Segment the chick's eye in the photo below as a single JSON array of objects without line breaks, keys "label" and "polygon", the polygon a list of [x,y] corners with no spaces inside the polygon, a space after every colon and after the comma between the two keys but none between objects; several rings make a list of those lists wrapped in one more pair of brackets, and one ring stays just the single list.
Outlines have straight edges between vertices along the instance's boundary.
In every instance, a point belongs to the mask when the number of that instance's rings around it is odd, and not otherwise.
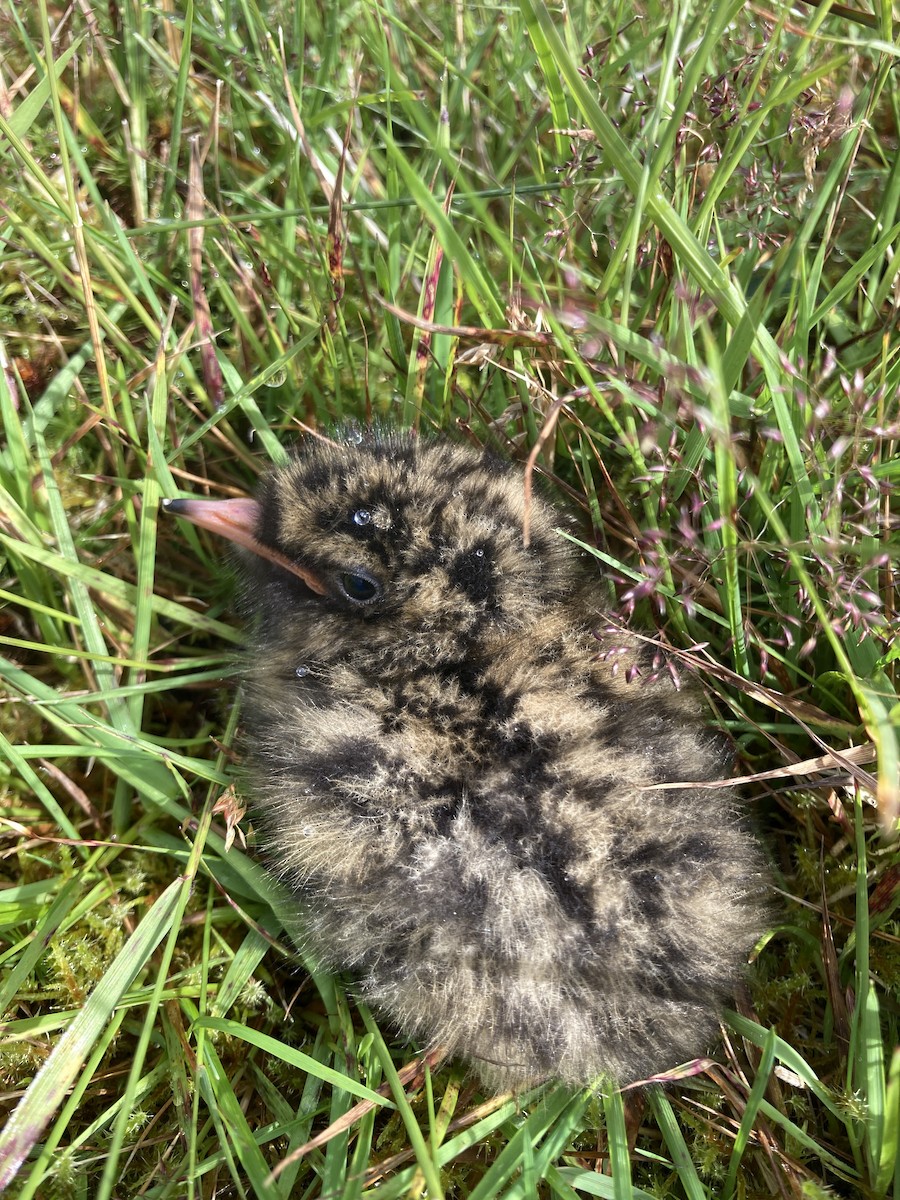
[{"label": "chick's eye", "polygon": [[365,603],[378,597],[381,592],[380,584],[375,580],[367,575],[347,572],[338,576],[338,583],[346,598],[359,603]]}]

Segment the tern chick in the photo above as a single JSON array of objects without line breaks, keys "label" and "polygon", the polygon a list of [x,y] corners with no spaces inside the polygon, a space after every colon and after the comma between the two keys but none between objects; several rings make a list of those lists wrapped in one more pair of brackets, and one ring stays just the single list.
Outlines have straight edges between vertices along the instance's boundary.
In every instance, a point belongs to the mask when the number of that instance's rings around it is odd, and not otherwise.
[{"label": "tern chick", "polygon": [[404,1033],[465,1059],[489,1088],[518,1088],[543,1079],[629,1083],[667,1070],[709,1048],[719,1012],[765,922],[761,856],[733,792],[689,786],[721,777],[731,766],[719,738],[705,729],[698,694],[650,671],[651,650],[635,637],[615,631],[595,604],[596,564],[557,532],[565,517],[534,497],[526,545],[524,483],[519,469],[467,447],[403,433],[350,433],[341,444],[309,438],[290,461],[264,478],[256,500],[170,502],[169,509],[254,551],[245,557],[253,643],[246,657],[246,746],[256,821],[269,866],[295,891],[307,943],[323,966],[352,973],[361,995]]}]

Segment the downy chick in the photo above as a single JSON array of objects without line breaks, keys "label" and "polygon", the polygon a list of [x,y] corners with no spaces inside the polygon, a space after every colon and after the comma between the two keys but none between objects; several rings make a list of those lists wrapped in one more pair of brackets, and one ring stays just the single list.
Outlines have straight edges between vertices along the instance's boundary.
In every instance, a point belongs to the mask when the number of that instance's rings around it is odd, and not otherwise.
[{"label": "downy chick", "polygon": [[309,438],[289,463],[266,476],[255,501],[171,501],[169,509],[247,546],[248,600],[255,616],[246,660],[245,744],[260,843],[271,868],[297,895],[304,936],[323,965],[352,973],[362,996],[406,1034],[464,1058],[490,1088],[517,1088],[547,1077],[583,1085],[600,1077],[623,1084],[664,1071],[708,1048],[723,1001],[764,924],[761,856],[731,790],[655,789],[655,784],[720,779],[730,765],[719,739],[704,728],[698,696],[663,676],[648,682],[650,650],[627,634],[613,632],[590,598],[597,568],[555,530],[564,518],[540,498],[531,502],[529,544],[523,540],[524,495],[521,471],[470,448],[402,433],[351,434],[340,444]]}]

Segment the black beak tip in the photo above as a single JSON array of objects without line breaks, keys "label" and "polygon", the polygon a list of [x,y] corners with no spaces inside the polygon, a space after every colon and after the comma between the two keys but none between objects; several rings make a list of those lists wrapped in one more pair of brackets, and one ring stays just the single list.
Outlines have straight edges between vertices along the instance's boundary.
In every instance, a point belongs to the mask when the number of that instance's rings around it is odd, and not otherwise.
[{"label": "black beak tip", "polygon": [[184,500],[176,498],[163,498],[161,501],[161,509],[168,514],[177,515],[181,515],[185,506],[188,502]]}]

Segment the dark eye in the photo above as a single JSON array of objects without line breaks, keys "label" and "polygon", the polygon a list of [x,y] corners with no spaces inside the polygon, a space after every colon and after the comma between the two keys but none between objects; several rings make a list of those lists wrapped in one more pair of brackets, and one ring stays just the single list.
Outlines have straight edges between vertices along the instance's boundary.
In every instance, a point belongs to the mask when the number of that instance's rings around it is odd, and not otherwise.
[{"label": "dark eye", "polygon": [[340,589],[347,599],[362,604],[377,598],[381,593],[381,585],[366,573],[341,573],[337,578]]}]

